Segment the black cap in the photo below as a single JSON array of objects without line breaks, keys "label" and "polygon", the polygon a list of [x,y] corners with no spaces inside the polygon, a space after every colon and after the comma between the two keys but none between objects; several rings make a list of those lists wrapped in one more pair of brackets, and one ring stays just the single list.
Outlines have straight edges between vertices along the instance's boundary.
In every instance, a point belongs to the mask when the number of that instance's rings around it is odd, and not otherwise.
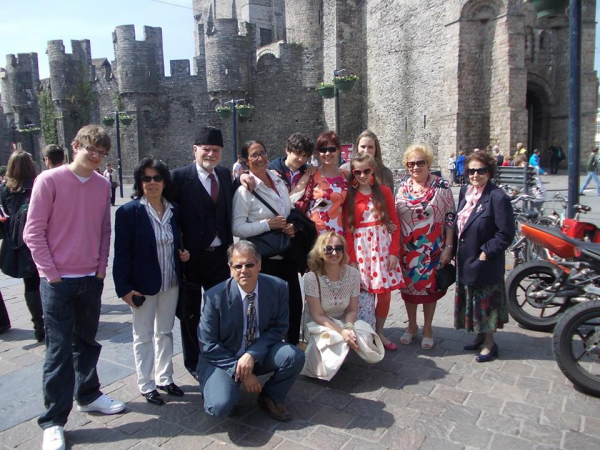
[{"label": "black cap", "polygon": [[194,145],[213,145],[223,147],[223,139],[222,134],[220,129],[215,127],[209,126],[204,126],[200,131],[194,141]]}]

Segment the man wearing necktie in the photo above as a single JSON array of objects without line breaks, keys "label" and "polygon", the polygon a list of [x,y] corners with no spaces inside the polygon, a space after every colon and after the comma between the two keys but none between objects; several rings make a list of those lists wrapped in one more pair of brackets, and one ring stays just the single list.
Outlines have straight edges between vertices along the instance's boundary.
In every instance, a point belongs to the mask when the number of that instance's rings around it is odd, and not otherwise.
[{"label": "man wearing necktie", "polygon": [[[223,137],[220,129],[206,126],[202,128],[195,139],[193,147],[195,161],[186,166],[173,170],[171,176],[174,188],[172,195],[173,202],[179,205],[179,222],[185,247],[190,253],[190,259],[183,268],[187,281],[193,283],[205,291],[228,278],[229,274],[226,255],[227,247],[234,241],[231,230],[233,189],[231,176],[227,168],[219,166],[221,160],[223,147]],[[200,319],[201,293],[193,301],[178,309],[181,327],[184,366],[195,377],[199,351],[197,331]]]},{"label": "man wearing necktie", "polygon": [[[258,393],[258,405],[273,418],[280,421],[290,420],[291,416],[282,403],[304,365],[304,353],[295,346],[283,342],[288,326],[288,285],[282,279],[260,273],[261,263],[260,253],[252,243],[242,240],[230,247],[227,254],[232,277],[214,287],[205,293],[199,333],[201,351],[197,371],[204,398],[204,408],[209,415],[221,416],[229,414],[238,402],[240,385],[249,393]],[[274,372],[263,387],[256,376]]]}]

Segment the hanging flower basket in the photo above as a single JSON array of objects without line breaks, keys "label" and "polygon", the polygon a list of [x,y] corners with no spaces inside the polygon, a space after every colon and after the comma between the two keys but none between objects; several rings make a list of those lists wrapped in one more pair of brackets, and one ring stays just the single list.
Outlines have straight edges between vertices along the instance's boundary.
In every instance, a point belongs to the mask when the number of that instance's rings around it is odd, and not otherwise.
[{"label": "hanging flower basket", "polygon": [[112,126],[114,123],[114,117],[110,116],[104,116],[102,119],[102,123],[106,126]]},{"label": "hanging flower basket", "polygon": [[254,108],[254,106],[249,104],[239,104],[241,105],[236,105],[236,109],[240,117],[247,117],[251,115]]},{"label": "hanging flower basket", "polygon": [[524,0],[527,2],[531,3],[536,11],[538,19],[550,18],[558,16],[565,15],[565,11],[569,5],[569,0]]},{"label": "hanging flower basket", "polygon": [[127,115],[120,115],[119,118],[120,122],[124,125],[130,125],[132,122],[132,117]]},{"label": "hanging flower basket", "polygon": [[316,87],[317,91],[321,96],[323,98],[330,99],[328,98],[333,98],[335,95],[335,89],[333,83],[321,83]]},{"label": "hanging flower basket", "polygon": [[231,117],[232,111],[230,107],[220,107],[215,110],[221,119],[227,119]]},{"label": "hanging flower basket", "polygon": [[341,92],[347,92],[351,90],[355,84],[358,79],[357,75],[346,75],[348,76],[335,77],[333,81],[334,81],[334,86]]}]

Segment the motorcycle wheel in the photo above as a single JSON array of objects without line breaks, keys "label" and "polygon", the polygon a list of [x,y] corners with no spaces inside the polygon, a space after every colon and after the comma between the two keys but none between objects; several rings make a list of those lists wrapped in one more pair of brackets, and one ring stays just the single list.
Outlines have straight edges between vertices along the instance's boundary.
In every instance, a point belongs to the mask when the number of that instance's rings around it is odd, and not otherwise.
[{"label": "motorcycle wheel", "polygon": [[576,388],[591,395],[600,396],[600,300],[593,300],[576,305],[563,315],[556,326],[553,337],[553,349],[558,366],[563,373],[573,384]]},{"label": "motorcycle wheel", "polygon": [[557,277],[554,271],[555,266],[548,261],[537,260],[527,262],[512,270],[505,283],[507,296],[508,309],[512,318],[527,329],[538,331],[552,331],[559,319],[561,314],[570,304],[561,298],[545,303],[541,301],[536,304],[533,300],[528,299],[526,295],[537,291],[541,291],[554,283]]}]

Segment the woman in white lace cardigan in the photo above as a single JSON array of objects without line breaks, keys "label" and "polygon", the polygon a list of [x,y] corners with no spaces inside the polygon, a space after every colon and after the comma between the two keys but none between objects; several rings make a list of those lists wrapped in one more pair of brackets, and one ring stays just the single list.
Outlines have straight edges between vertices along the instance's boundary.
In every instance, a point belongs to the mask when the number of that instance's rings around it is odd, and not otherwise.
[{"label": "woman in white lace cardigan", "polygon": [[[358,270],[347,264],[348,258],[345,239],[333,231],[329,231],[319,236],[309,255],[308,265],[311,271],[304,276],[304,287],[308,309],[306,313],[306,324],[313,322],[321,326],[326,327],[340,334],[344,340],[352,350],[358,351],[358,342],[354,327],[358,311],[358,297],[360,293],[360,278]],[[306,356],[305,375],[321,378],[316,367],[310,361],[320,361],[323,355],[311,355],[311,352],[319,352],[318,347],[309,345]],[[305,330],[305,336],[309,336],[309,331]]]}]

